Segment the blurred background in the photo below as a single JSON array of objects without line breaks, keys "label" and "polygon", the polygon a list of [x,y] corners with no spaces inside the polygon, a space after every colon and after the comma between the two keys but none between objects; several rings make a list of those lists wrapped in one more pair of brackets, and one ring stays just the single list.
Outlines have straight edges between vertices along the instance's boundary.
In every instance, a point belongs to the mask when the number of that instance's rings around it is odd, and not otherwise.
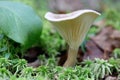
[{"label": "blurred background", "polygon": [[[108,8],[115,8],[119,10],[120,10],[120,6],[119,3],[120,5],[120,0],[73,0],[75,1],[71,0],[8,0],[11,1],[22,2],[31,6],[36,10],[47,10],[57,13],[64,13],[73,11],[81,9],[91,9],[99,11],[103,11]],[[1,0],[4,1],[6,0]]]},{"label": "blurred background", "polygon": [[51,11],[55,13],[65,13],[81,9],[91,9],[96,10],[101,12],[109,8],[110,10],[110,8],[114,8],[118,10],[120,10],[120,6],[119,3],[120,5],[120,0],[73,0],[75,1],[71,0],[0,0],[1,1],[10,1],[21,2],[31,6],[39,13],[39,10],[41,13],[41,9],[43,11]]},{"label": "blurred background", "polygon": [[[75,1],[71,0],[0,0],[1,1],[8,1],[21,2],[28,5],[32,7],[41,18],[46,24],[44,17],[45,13],[49,11],[60,14],[64,13],[68,13],[76,10],[85,9],[92,9],[97,11],[103,14],[101,15],[103,16],[99,16],[102,18],[105,17],[103,18],[110,19],[106,22],[104,23],[108,24],[112,24],[114,27],[114,25],[118,27],[119,25],[120,27],[119,18],[120,4],[120,0],[73,0]],[[48,25],[48,24],[46,25],[45,23],[44,27]],[[103,26],[103,22],[101,25]],[[113,23],[115,22],[116,24]]]},{"label": "blurred background", "polygon": [[[47,25],[50,25],[45,19],[44,17],[45,13],[49,11],[60,14],[64,13],[68,13],[76,10],[85,9],[92,9],[97,11],[103,14],[102,15],[101,17],[100,15],[100,19],[106,18],[107,21],[105,23],[105,20],[99,20],[101,21],[96,24],[99,26],[105,26],[103,25],[108,24],[112,25],[111,24],[116,27],[119,27],[120,26],[119,19],[120,15],[119,17],[120,5],[120,0],[73,0],[75,1],[71,0],[0,0],[1,1],[8,1],[21,2],[28,5],[32,7],[41,18],[43,21],[44,28],[46,27],[50,27]],[[48,23],[49,24],[44,24],[44,23]]]}]

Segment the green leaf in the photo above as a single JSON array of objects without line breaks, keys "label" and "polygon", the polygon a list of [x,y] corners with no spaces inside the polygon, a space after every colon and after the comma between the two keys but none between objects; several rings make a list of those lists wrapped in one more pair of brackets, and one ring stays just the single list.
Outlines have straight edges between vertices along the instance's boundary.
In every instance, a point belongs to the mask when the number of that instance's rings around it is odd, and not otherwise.
[{"label": "green leaf", "polygon": [[[106,65],[106,69],[108,73],[112,74],[112,73],[109,67],[107,66]],[[107,75],[108,75],[108,74],[107,73]]]},{"label": "green leaf", "polygon": [[96,74],[99,69],[101,65],[102,64],[97,64],[96,62],[96,66],[95,64],[93,70]]},{"label": "green leaf", "polygon": [[3,52],[7,50],[7,46],[2,47],[4,48],[0,48],[0,52]]},{"label": "green leaf", "polygon": [[104,78],[105,74],[105,65],[100,66],[102,67],[101,79],[102,78]]},{"label": "green leaf", "polygon": [[4,36],[3,34],[0,34],[0,40],[2,40]]},{"label": "green leaf", "polygon": [[5,58],[8,59],[10,57],[11,53],[5,53]]},{"label": "green leaf", "polygon": [[14,2],[4,1],[0,1],[0,28],[4,33],[6,35],[13,40],[17,42],[26,47],[30,47],[36,43],[40,40],[40,36],[42,28],[42,24],[41,20],[35,13],[32,8],[28,6],[21,3]]}]

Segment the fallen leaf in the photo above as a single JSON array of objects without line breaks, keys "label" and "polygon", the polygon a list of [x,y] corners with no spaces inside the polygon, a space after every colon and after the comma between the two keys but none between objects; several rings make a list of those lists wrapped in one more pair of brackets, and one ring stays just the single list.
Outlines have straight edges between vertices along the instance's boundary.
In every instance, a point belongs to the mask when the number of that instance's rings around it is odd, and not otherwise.
[{"label": "fallen leaf", "polygon": [[91,40],[89,40],[86,44],[86,52],[84,54],[84,58],[82,59],[86,60],[84,59],[89,59],[94,60],[96,58],[106,59],[110,56],[109,55],[105,56],[103,50],[102,50]]},{"label": "fallen leaf", "polygon": [[104,28],[95,36],[91,38],[104,52],[108,51],[106,52],[112,52],[113,48],[112,45],[112,41],[114,41],[110,39],[110,36],[113,31],[113,27],[106,27]]}]

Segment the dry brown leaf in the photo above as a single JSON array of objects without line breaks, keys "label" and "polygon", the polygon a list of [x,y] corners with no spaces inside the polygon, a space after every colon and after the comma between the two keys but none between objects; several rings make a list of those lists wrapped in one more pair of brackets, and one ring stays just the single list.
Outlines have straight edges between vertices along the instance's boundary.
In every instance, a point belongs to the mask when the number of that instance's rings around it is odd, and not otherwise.
[{"label": "dry brown leaf", "polygon": [[113,48],[112,45],[113,47],[112,42],[113,40],[110,39],[111,33],[113,33],[113,27],[106,27],[104,28],[95,36],[91,38],[103,51],[112,52]]},{"label": "dry brown leaf", "polygon": [[110,56],[108,55],[105,56],[103,51],[91,40],[89,40],[86,44],[86,52],[84,54],[84,58],[82,59],[86,60],[84,59],[89,59],[94,60],[96,58],[106,59]]},{"label": "dry brown leaf", "polygon": [[106,27],[101,30],[97,35],[91,38],[104,52],[111,52],[116,48],[120,48],[120,31],[117,30],[110,26],[108,27]]}]

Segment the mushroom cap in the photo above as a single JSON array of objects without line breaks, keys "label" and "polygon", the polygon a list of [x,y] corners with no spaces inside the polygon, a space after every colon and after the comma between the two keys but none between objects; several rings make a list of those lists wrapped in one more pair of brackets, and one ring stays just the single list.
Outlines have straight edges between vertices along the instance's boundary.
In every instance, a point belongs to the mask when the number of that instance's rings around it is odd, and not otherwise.
[{"label": "mushroom cap", "polygon": [[79,11],[75,11],[67,14],[55,14],[50,12],[46,13],[45,18],[53,24],[54,27],[55,25],[55,27],[63,38],[64,38],[71,48],[78,49],[78,48],[84,39],[90,27],[94,21],[94,20],[101,14],[93,10],[77,10]]},{"label": "mushroom cap", "polygon": [[73,19],[87,13],[90,14],[91,13],[95,15],[99,15],[101,14],[93,10],[77,10],[79,11],[75,11],[67,14],[55,14],[51,12],[47,12],[45,16],[46,19],[50,21],[56,22],[69,20]]}]

